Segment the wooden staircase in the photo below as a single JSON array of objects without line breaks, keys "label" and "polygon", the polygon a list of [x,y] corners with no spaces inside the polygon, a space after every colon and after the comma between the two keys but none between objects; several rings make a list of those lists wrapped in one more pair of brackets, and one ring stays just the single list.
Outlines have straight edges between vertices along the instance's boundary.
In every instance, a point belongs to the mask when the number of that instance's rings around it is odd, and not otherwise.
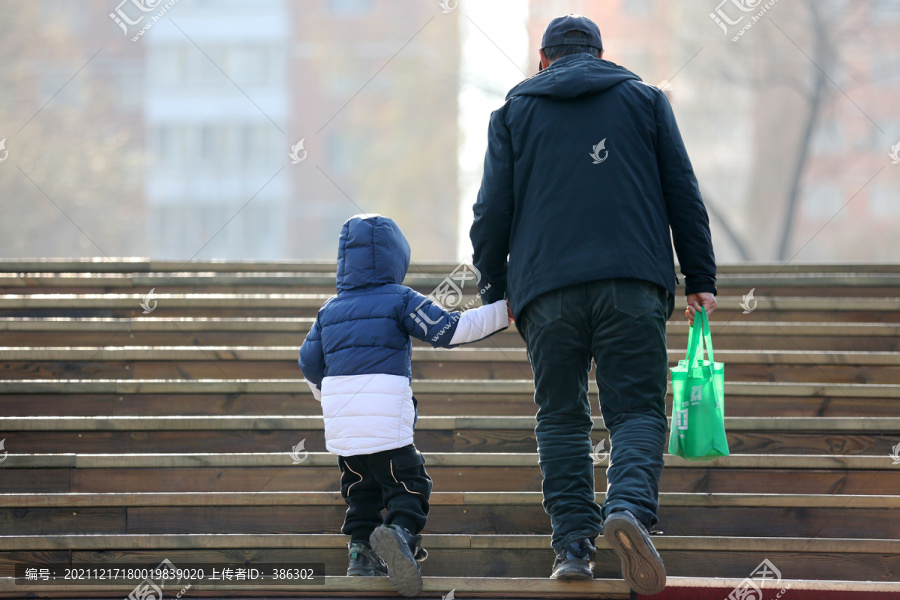
[{"label": "wooden staircase", "polygon": [[[346,538],[338,534],[344,511],[335,456],[325,453],[320,407],[303,383],[296,361],[298,350],[319,306],[334,290],[333,263],[184,263],[124,261],[0,261],[0,435],[7,453],[0,470],[0,597],[125,597],[133,584],[14,583],[12,565],[145,563],[324,563],[324,584],[208,582],[193,585],[186,595],[228,597],[327,597],[396,595],[386,581],[346,577]],[[900,265],[739,265],[720,268],[719,308],[711,319],[717,359],[726,363],[726,422],[732,457],[695,464],[668,455],[661,484],[660,535],[654,537],[671,577],[662,598],[709,588],[723,598],[766,558],[777,567],[797,599],[807,590],[822,597],[887,598],[900,588],[900,465],[890,457],[900,438]],[[471,346],[450,351],[415,344],[412,385],[420,404],[416,444],[425,453],[435,492],[426,534],[425,597],[502,598],[629,598],[615,554],[599,539],[595,582],[550,582],[549,519],[541,507],[531,375],[520,336],[513,329]],[[452,264],[414,265],[405,283],[428,295],[454,268]],[[687,331],[682,287],[668,329],[670,362],[683,358]],[[593,442],[608,441],[591,386],[595,418]],[[605,489],[605,455],[599,454],[596,475],[599,502]],[[759,305],[747,315],[739,304],[752,287]],[[154,288],[156,309],[145,315],[139,303]],[[302,439],[306,453],[290,453]]]}]

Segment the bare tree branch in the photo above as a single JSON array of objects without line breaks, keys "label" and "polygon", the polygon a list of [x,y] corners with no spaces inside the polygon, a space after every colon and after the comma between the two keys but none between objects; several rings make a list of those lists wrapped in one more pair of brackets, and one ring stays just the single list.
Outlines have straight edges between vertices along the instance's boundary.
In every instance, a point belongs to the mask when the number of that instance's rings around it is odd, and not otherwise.
[{"label": "bare tree branch", "polygon": [[737,251],[744,262],[753,260],[747,248],[747,246],[741,239],[725,217],[709,199],[706,193],[703,193],[704,203],[709,213],[720,225],[725,234]]}]

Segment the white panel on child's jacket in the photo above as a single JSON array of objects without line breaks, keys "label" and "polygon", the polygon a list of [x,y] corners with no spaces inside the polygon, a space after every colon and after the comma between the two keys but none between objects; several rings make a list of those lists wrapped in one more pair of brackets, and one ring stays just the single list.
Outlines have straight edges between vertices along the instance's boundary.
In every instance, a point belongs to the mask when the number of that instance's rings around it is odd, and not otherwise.
[{"label": "white panel on child's jacket", "polygon": [[325,426],[326,447],[330,452],[343,456],[350,456],[373,453],[405,446],[413,443],[415,410],[412,400],[412,392],[408,377],[386,374],[358,375],[324,377],[322,384],[322,403]]}]

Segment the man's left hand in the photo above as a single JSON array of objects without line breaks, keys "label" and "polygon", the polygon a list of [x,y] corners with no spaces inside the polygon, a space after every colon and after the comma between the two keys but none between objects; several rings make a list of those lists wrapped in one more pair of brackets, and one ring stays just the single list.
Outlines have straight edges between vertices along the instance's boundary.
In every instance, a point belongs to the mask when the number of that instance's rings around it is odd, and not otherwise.
[{"label": "man's left hand", "polygon": [[716,296],[711,293],[704,292],[686,296],[688,306],[685,313],[690,325],[693,326],[694,318],[695,313],[701,309],[701,307],[705,307],[708,317],[713,313],[717,306]]}]

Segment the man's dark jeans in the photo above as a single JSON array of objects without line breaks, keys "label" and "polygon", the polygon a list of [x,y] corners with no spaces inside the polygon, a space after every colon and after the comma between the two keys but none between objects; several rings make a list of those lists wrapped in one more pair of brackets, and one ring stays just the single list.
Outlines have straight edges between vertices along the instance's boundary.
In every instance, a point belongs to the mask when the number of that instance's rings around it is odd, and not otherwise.
[{"label": "man's dark jeans", "polygon": [[[658,485],[662,471],[667,425],[664,402],[667,384],[666,322],[674,309],[674,299],[668,291],[653,283],[635,279],[606,279],[560,288],[533,299],[517,317],[517,325],[526,344],[535,379],[535,401],[538,406],[536,434],[543,480],[544,508],[551,518],[553,532],[552,545],[557,552],[571,541],[600,534],[604,518],[617,510],[628,509],[649,529],[657,525]],[[611,440],[607,495],[602,508],[595,502],[594,469],[591,453],[591,410],[588,398],[588,379],[592,358],[595,362],[601,412]]]}]

